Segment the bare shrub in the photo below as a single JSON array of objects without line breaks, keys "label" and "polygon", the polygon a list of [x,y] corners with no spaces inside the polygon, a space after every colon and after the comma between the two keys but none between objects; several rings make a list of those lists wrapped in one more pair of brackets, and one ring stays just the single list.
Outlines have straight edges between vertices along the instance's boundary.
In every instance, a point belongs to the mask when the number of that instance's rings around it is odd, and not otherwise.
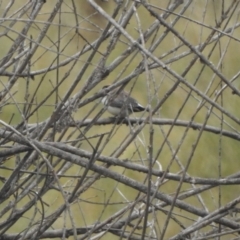
[{"label": "bare shrub", "polygon": [[[239,125],[239,64],[240,60],[239,1],[126,0],[122,1],[72,0],[31,0],[2,0],[1,5],[0,97],[1,101],[0,156],[0,236],[0,240],[23,239],[158,239],[239,239],[240,226],[238,215],[240,172]],[[100,100],[116,88],[125,89],[148,110],[124,118],[112,117]]]}]

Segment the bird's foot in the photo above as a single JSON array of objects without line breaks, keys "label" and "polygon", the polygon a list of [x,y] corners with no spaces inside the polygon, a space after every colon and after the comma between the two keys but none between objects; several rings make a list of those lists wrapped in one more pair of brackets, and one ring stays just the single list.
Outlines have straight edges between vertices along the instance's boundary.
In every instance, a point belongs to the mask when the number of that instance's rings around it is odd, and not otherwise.
[{"label": "bird's foot", "polygon": [[119,124],[123,123],[121,124],[126,124],[128,127],[129,123],[129,122],[127,118],[122,116],[118,116],[114,117],[108,117],[116,123]]}]

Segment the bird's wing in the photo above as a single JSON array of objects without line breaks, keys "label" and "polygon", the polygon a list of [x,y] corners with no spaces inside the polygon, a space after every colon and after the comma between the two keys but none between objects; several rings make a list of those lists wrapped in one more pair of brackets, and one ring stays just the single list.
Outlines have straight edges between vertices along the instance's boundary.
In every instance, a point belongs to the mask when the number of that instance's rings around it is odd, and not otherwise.
[{"label": "bird's wing", "polygon": [[112,98],[111,104],[118,108],[127,107],[128,110],[133,111],[143,111],[145,108],[139,104],[136,100],[128,95],[120,93],[113,99]]},{"label": "bird's wing", "polygon": [[122,97],[120,92],[119,94],[115,95],[114,94],[110,100],[111,104],[111,105],[118,108],[122,108],[123,106],[127,106],[127,99],[129,98],[125,98],[127,97],[122,95]]}]

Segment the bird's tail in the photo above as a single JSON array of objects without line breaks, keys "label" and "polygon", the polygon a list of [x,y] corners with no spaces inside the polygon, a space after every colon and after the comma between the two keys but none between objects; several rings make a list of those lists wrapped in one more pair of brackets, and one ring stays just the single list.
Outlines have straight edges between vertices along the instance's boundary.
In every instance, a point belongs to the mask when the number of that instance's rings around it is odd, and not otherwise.
[{"label": "bird's tail", "polygon": [[140,105],[139,105],[135,107],[134,110],[136,112],[141,112],[145,111],[150,112],[150,108],[148,107],[146,107],[146,108]]}]

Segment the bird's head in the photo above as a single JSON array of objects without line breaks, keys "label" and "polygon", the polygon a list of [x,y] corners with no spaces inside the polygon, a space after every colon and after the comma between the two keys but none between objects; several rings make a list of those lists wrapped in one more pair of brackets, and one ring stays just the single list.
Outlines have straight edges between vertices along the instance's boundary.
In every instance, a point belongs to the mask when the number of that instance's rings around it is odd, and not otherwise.
[{"label": "bird's head", "polygon": [[109,87],[111,85],[106,85],[101,88],[104,89],[105,89]]}]

